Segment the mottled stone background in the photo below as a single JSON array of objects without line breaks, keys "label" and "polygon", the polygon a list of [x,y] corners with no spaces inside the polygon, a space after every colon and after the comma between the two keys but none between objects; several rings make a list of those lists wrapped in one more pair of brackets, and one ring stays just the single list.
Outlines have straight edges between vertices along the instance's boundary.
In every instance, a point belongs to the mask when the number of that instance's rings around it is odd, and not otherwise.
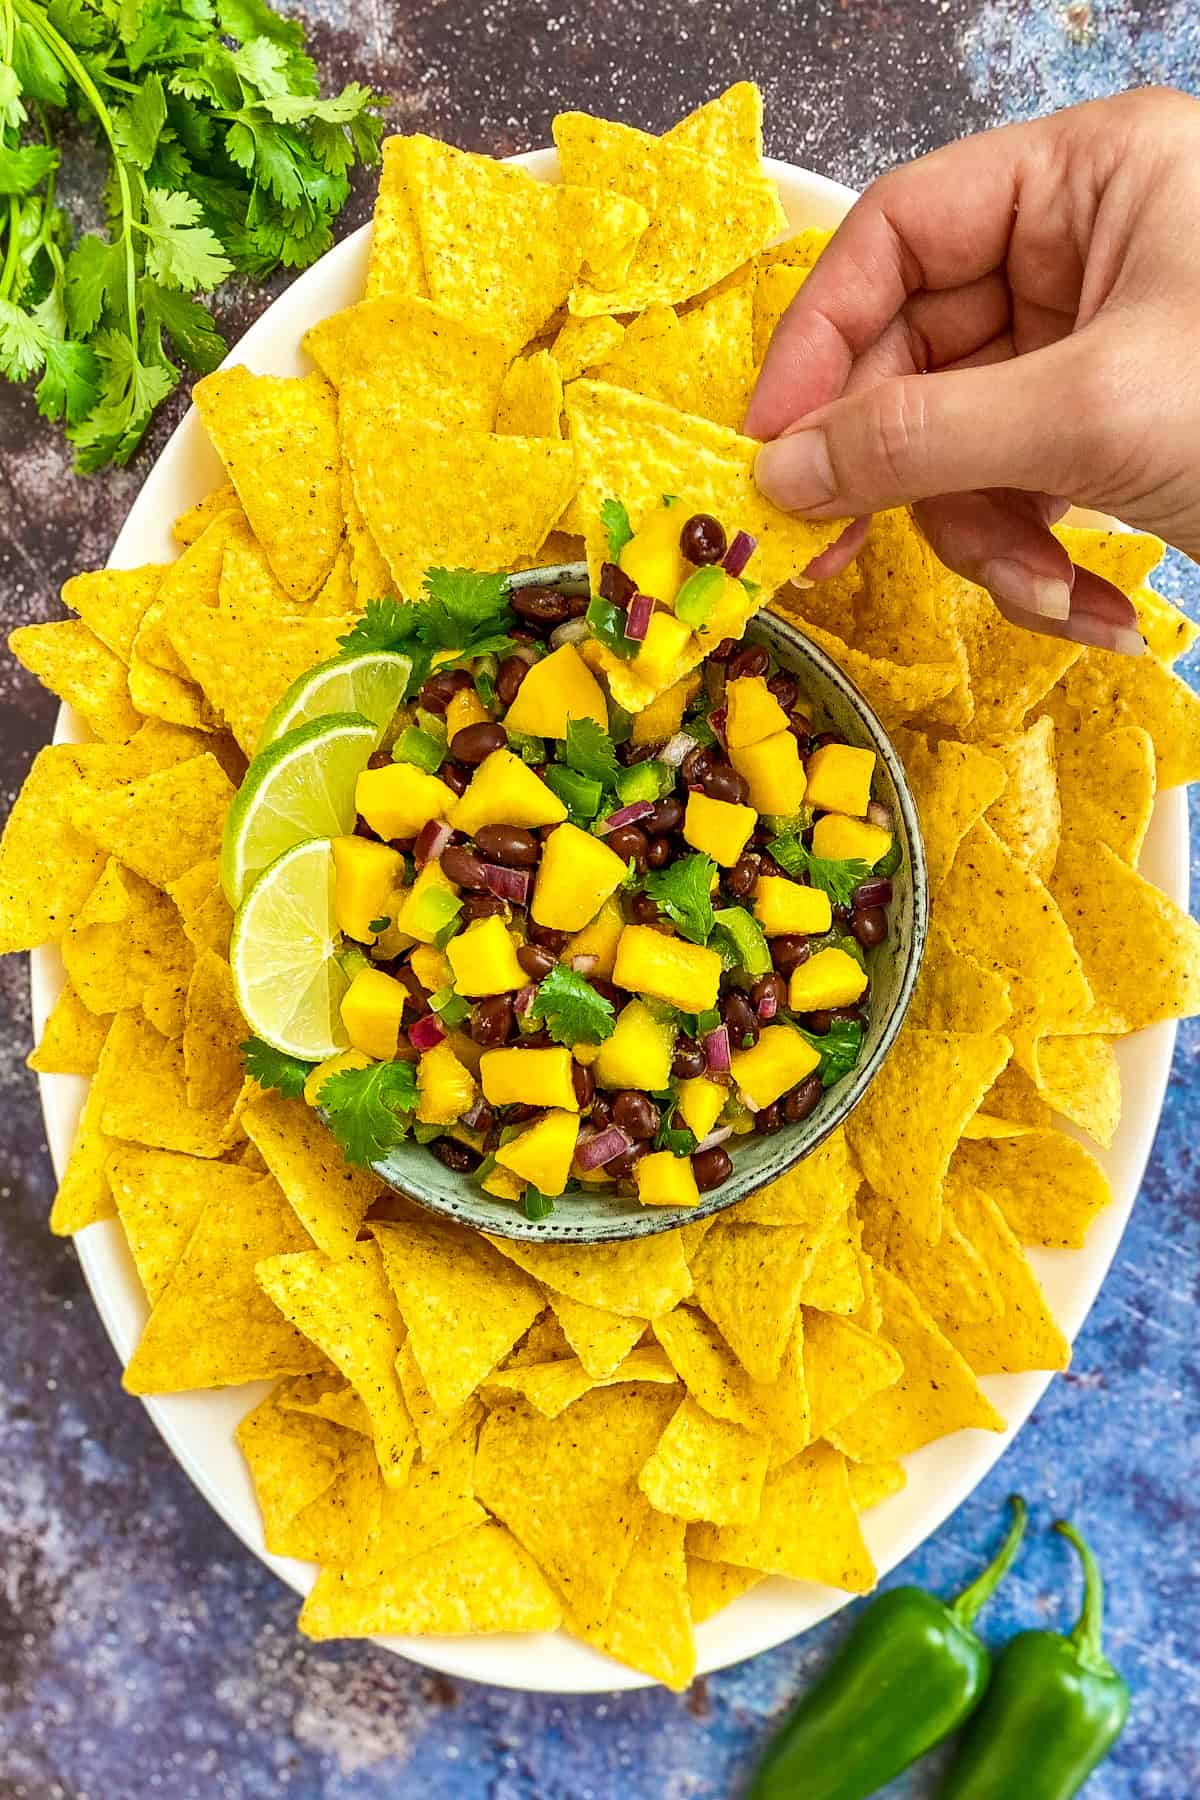
[{"label": "mottled stone background", "polygon": [[[44,1231],[52,1187],[32,1078],[22,1068],[28,1030],[24,958],[2,967],[0,1314],[4,1324],[0,1426],[0,1800],[309,1795],[345,1800],[420,1794],[424,1800],[673,1800],[731,1795],[774,1719],[843,1633],[845,1620],[698,1684],[685,1699],[657,1693],[561,1700],[453,1683],[365,1647],[312,1647],[293,1634],[294,1599],[228,1533],[175,1466],[139,1404],[120,1393],[115,1363],[70,1248]],[[1100,5],[954,0],[580,0],[309,0],[317,53],[329,80],[359,77],[394,95],[394,123],[502,154],[546,143],[555,110],[585,106],[658,130],[732,79],[753,75],[766,91],[768,149],[854,184],[962,132],[1148,80],[1200,87],[1200,29],[1195,5],[1146,0]],[[946,1591],[972,1571],[1012,1488],[1030,1496],[1038,1531],[986,1625],[995,1641],[1030,1621],[1065,1622],[1077,1596],[1068,1553],[1041,1530],[1063,1510],[1088,1524],[1110,1577],[1110,1648],[1136,1689],[1132,1722],[1114,1757],[1087,1788],[1094,1800],[1192,1800],[1200,1791],[1197,1552],[1200,1427],[1195,1320],[1200,1248],[1194,1141],[1200,1086],[1200,1030],[1183,1030],[1165,1117],[1136,1216],[1074,1360],[994,1474],[903,1573]],[[56,616],[56,588],[73,569],[102,563],[150,461],[183,407],[177,396],[133,469],[81,481],[26,396],[0,390],[0,608],[5,625]],[[0,804],[6,808],[54,715],[50,699],[9,664],[0,667]],[[235,337],[272,296],[243,286],[226,297],[225,324]],[[1171,590],[1200,612],[1200,578],[1175,559]],[[346,231],[366,217],[366,183],[341,221]],[[931,1794],[926,1768],[896,1793]]]}]

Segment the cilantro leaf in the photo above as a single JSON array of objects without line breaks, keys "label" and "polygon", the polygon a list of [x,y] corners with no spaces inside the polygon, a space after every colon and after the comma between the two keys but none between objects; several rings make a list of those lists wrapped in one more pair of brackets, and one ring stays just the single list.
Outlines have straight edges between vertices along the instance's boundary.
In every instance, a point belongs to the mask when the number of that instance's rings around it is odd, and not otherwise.
[{"label": "cilantro leaf", "polygon": [[144,80],[140,88],[114,116],[114,129],[117,141],[127,160],[140,169],[147,169],[153,159],[167,116],[166,99],[161,77],[152,71]]},{"label": "cilantro leaf", "polygon": [[160,287],[143,277],[137,289],[147,333],[165,362],[166,358],[161,335],[164,330],[170,338],[177,353],[189,368],[201,374],[208,373],[217,367],[225,355],[227,347],[206,307],[183,293]]},{"label": "cilantro leaf", "polygon": [[276,1049],[257,1037],[252,1037],[240,1044],[247,1074],[265,1089],[276,1089],[288,1098],[301,1096],[306,1081],[314,1065],[303,1061]]},{"label": "cilantro leaf", "polygon": [[835,1020],[826,1034],[813,1034],[791,1020],[792,1027],[820,1054],[821,1060],[818,1071],[823,1088],[828,1088],[854,1068],[860,1058],[865,1033],[862,1024],[855,1020]]},{"label": "cilantro leaf", "polygon": [[611,1004],[579,973],[560,963],[539,983],[530,1011],[533,1018],[545,1021],[551,1036],[557,1043],[569,1046],[579,1042],[597,1043],[610,1036],[614,1029],[614,1010]]},{"label": "cilantro leaf", "polygon": [[418,1101],[415,1065],[409,1063],[381,1062],[364,1069],[343,1069],[333,1074],[322,1084],[317,1097],[320,1108],[347,1161],[366,1167],[380,1159],[405,1136]]},{"label": "cilantro leaf", "polygon": [[770,841],[768,851],[789,876],[806,879],[810,885],[825,892],[834,905],[850,905],[855,888],[871,874],[869,866],[862,859],[836,860],[818,858],[807,849],[796,832],[784,832]]},{"label": "cilantro leaf", "polygon": [[[660,1123],[654,1139],[654,1150],[668,1150],[677,1157],[689,1156],[695,1151],[698,1141],[692,1131],[682,1121],[682,1116],[674,1111],[673,1101],[663,1106],[660,1116]],[[678,1126],[671,1122],[679,1119]]]},{"label": "cilantro leaf", "polygon": [[43,417],[52,420],[65,418],[69,424],[76,424],[91,410],[97,400],[100,384],[100,363],[88,344],[47,337],[44,343],[44,373],[35,392],[37,407]]},{"label": "cilantro leaf", "polygon": [[367,601],[363,614],[349,632],[337,641],[346,652],[359,652],[367,650],[396,650],[408,645],[415,632],[416,607],[410,603],[391,598],[381,598]]},{"label": "cilantro leaf", "polygon": [[614,747],[607,733],[592,718],[568,718],[563,758],[567,765],[578,773],[599,782],[602,788],[612,788],[616,782],[619,768]]},{"label": "cilantro leaf", "polygon": [[508,604],[508,579],[505,573],[439,568],[427,569],[417,619],[417,635],[429,650],[453,649],[474,655],[490,653],[500,640],[508,648],[507,628],[516,622]]},{"label": "cilantro leaf", "polygon": [[45,145],[29,145],[22,147],[11,147],[0,142],[0,196],[17,197],[28,195],[38,188],[50,172],[57,167],[59,159],[57,151]]},{"label": "cilantro leaf", "polygon": [[150,240],[146,253],[147,270],[162,284],[189,292],[198,289],[206,292],[219,285],[232,271],[232,264],[225,255],[219,237],[203,223],[201,203],[192,195],[152,187],[147,190],[145,231]]},{"label": "cilantro leaf", "polygon": [[616,563],[624,546],[633,538],[633,531],[625,504],[611,497],[602,502],[599,510],[601,523],[607,534],[610,560]]},{"label": "cilantro leaf", "polygon": [[706,855],[695,853],[648,874],[644,883],[644,890],[674,922],[682,935],[694,943],[705,944],[713,928],[713,911],[711,893],[712,879],[716,871],[716,863]]}]

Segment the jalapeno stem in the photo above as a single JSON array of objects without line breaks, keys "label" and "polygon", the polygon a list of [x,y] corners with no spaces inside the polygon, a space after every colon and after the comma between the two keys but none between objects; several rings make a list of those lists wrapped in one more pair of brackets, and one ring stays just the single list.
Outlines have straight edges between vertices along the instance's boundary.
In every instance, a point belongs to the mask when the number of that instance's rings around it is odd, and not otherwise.
[{"label": "jalapeno stem", "polygon": [[1054,1529],[1070,1542],[1080,1557],[1084,1575],[1084,1595],[1080,1616],[1069,1638],[1078,1655],[1081,1665],[1097,1673],[1112,1674],[1113,1670],[1102,1650],[1104,1595],[1103,1578],[1096,1558],[1088,1543],[1069,1521],[1055,1521]]},{"label": "jalapeno stem", "polygon": [[949,1607],[958,1624],[969,1629],[980,1611],[1007,1573],[1016,1557],[1024,1535],[1027,1518],[1027,1509],[1021,1495],[1011,1495],[1008,1500],[1013,1512],[1013,1520],[1005,1540],[995,1558],[973,1583],[968,1586]]}]

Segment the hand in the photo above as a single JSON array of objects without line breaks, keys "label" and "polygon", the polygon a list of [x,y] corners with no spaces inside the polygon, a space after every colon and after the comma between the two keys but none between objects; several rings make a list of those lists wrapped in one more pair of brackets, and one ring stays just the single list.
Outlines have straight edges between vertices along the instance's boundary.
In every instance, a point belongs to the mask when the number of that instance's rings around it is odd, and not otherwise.
[{"label": "hand", "polygon": [[[746,419],[747,432],[767,439],[755,469],[762,492],[784,509],[820,520],[911,502],[934,550],[952,569],[987,588],[1012,622],[1133,654],[1143,650],[1131,604],[1111,585],[1074,568],[1048,528],[1072,502],[1109,512],[1200,557],[1200,102],[1170,90],[1143,90],[963,140],[884,176],[853,207],[776,330]],[[860,520],[812,571],[827,577],[850,560],[866,532]]]}]

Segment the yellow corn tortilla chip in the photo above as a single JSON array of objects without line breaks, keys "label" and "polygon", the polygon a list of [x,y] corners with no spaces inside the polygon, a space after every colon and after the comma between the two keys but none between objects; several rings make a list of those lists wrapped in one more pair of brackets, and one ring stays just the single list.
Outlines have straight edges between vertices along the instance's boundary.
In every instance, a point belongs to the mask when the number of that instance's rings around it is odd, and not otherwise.
[{"label": "yellow corn tortilla chip", "polygon": [[1054,534],[1063,545],[1075,565],[1103,577],[1129,596],[1146,581],[1165,553],[1165,543],[1152,534],[1105,528],[1085,527],[1061,523],[1054,527]]},{"label": "yellow corn tortilla chip", "polygon": [[175,907],[167,895],[111,859],[61,946],[65,969],[86,1006],[97,1014],[142,1006],[153,1025],[166,1036],[175,1036],[183,1029],[185,997],[194,958]]},{"label": "yellow corn tortilla chip", "polygon": [[132,569],[107,569],[75,575],[66,582],[61,593],[63,604],[76,614],[108,650],[123,663],[128,664],[139,625],[147,608],[159,593],[166,565],[149,564]]},{"label": "yellow corn tortilla chip", "polygon": [[897,728],[930,712],[939,700],[955,688],[960,678],[954,663],[922,664],[905,667],[872,656],[847,644],[842,636],[814,623],[797,603],[792,593],[777,596],[772,609],[799,625],[804,635],[828,654],[853,681],[888,730],[894,732]]},{"label": "yellow corn tortilla chip", "polygon": [[931,918],[920,973],[907,1018],[915,1025],[927,1030],[972,1033],[998,1033],[1012,1014],[1007,980],[994,970],[983,967],[971,954],[959,948],[939,918]]},{"label": "yellow corn tortilla chip", "polygon": [[615,319],[604,314],[588,318],[567,317],[551,344],[551,354],[558,365],[562,381],[567,383],[594,369],[609,358],[621,343],[625,334],[625,326]]},{"label": "yellow corn tortilla chip", "polygon": [[[944,1331],[949,1329],[949,1323],[982,1324],[999,1317],[1005,1311],[1005,1294],[986,1260],[963,1233],[951,1211],[943,1220],[942,1235],[933,1248],[923,1243],[900,1216],[891,1213],[884,1259],[886,1266],[906,1283],[916,1300]],[[959,1192],[959,1184],[948,1177],[947,1193]],[[952,1161],[952,1172],[959,1166]]]},{"label": "yellow corn tortilla chip", "polygon": [[604,285],[602,278],[581,282],[570,297],[571,312],[581,315],[638,312],[655,302],[670,305],[686,301],[721,280],[784,228],[786,220],[775,185],[756,171],[722,164],[665,139],[579,113],[558,114],[552,125],[563,181],[623,195],[644,206],[650,218],[625,275],[614,284]]},{"label": "yellow corn tortilla chip", "polygon": [[[104,1060],[106,1051],[102,1047],[97,1074],[93,1079],[80,1116],[68,1162],[58,1187],[49,1218],[49,1229],[57,1235],[69,1236],[91,1224],[113,1216],[115,1207],[106,1172],[106,1165],[111,1146],[102,1129],[101,1118],[106,1098]],[[110,1028],[105,1045],[112,1039],[114,1031]]]},{"label": "yellow corn tortilla chip", "polygon": [[359,381],[385,389],[419,415],[446,425],[491,431],[508,357],[504,344],[424,299],[409,294],[393,293],[346,308],[318,322],[305,333],[304,345],[329,381],[337,388]]},{"label": "yellow corn tortilla chip", "polygon": [[231,482],[225,482],[178,516],[172,524],[172,534],[177,542],[185,547],[195,542],[215,519],[228,512],[245,516],[235,488]]},{"label": "yellow corn tortilla chip", "polygon": [[[181,1040],[164,1038],[148,1021],[133,1013],[119,1013],[113,1023],[96,1080],[104,1087],[104,1102],[100,1122],[107,1137],[203,1157],[219,1157],[228,1146],[231,1120],[231,1104],[193,1108],[188,1104]],[[111,1061],[112,1079],[105,1066]]]},{"label": "yellow corn tortilla chip", "polygon": [[1011,1054],[1011,1044],[1002,1036],[926,1031],[906,1024],[892,1052],[846,1125],[850,1143],[873,1190],[891,1203],[924,1241],[936,1244],[941,1226],[942,1188],[949,1163],[966,1121],[978,1108],[983,1096]]},{"label": "yellow corn tortilla chip", "polygon": [[495,432],[512,436],[560,438],[562,434],[563,383],[557,362],[548,350],[542,349],[514,360],[505,375],[495,410]]},{"label": "yellow corn tortilla chip", "polygon": [[237,1205],[250,1191],[256,1177],[240,1168],[178,1153],[118,1143],[108,1157],[105,1172],[140,1281],[152,1306],[160,1299],[207,1204]]},{"label": "yellow corn tortilla chip", "polygon": [[354,493],[353,482],[348,469],[344,467],[342,486],[342,503],[346,521],[346,540],[350,556],[350,572],[358,609],[364,609],[368,601],[391,595],[395,586],[391,573],[365,522]]},{"label": "yellow corn tortilla chip", "polygon": [[283,1398],[290,1383],[282,1382],[240,1421],[235,1435],[252,1475],[267,1550],[280,1555],[282,1533],[302,1511],[330,1487],[338,1471],[340,1453],[336,1433],[330,1428],[287,1409]]},{"label": "yellow corn tortilla chip", "polygon": [[778,1376],[800,1304],[801,1291],[816,1254],[816,1240],[800,1228],[718,1223],[702,1243],[691,1264],[697,1302],[716,1326],[745,1369],[756,1381],[771,1382]]},{"label": "yellow corn tortilla chip", "polygon": [[[264,617],[252,606],[232,604],[174,622],[175,639],[192,675],[248,756],[253,753],[267,714],[293,680],[318,663],[340,653],[339,638],[353,626],[353,616]],[[204,849],[195,848],[187,866],[204,857]]]},{"label": "yellow corn tortilla chip", "polygon": [[919,733],[905,731],[896,734],[896,747],[901,757],[918,812],[930,876],[935,892],[944,880],[966,835],[1004,791],[1006,775],[1001,760],[973,746],[945,740],[933,744]]},{"label": "yellow corn tortilla chip", "polygon": [[71,824],[70,807],[77,794],[83,792],[78,766],[69,746],[49,746],[38,753],[9,813],[0,842],[0,953],[27,949],[62,938],[82,908],[101,873],[105,860],[103,852]]},{"label": "yellow corn tortilla chip", "polygon": [[202,860],[218,854],[225,815],[234,791],[215,757],[204,754],[100,795],[76,792],[68,798],[68,813],[75,828],[156,887],[164,887]]},{"label": "yellow corn tortilla chip", "polygon": [[1029,1125],[1017,1123],[979,1111],[964,1127],[964,1140],[983,1140],[995,1138],[1006,1138],[1024,1135],[1036,1128]]},{"label": "yellow corn tortilla chip", "polygon": [[681,1307],[655,1322],[654,1331],[689,1393],[712,1417],[739,1425],[770,1440],[771,1467],[802,1450],[812,1437],[810,1405],[804,1370],[804,1328],[802,1311],[798,1311],[774,1381],[757,1382],[746,1372],[711,1321],[695,1307]]},{"label": "yellow corn tortilla chip", "polygon": [[[608,1617],[600,1628],[578,1633],[588,1642],[677,1692],[687,1687],[694,1676],[696,1658],[684,1546],[685,1530],[683,1523],[650,1511],[644,1516],[629,1560],[618,1579]],[[569,1632],[575,1622],[568,1616],[566,1623]]]},{"label": "yellow corn tortilla chip", "polygon": [[697,415],[734,431],[740,431],[748,405],[753,381],[752,296],[750,288],[742,287],[720,292],[679,317],[669,306],[654,306],[631,322],[618,349],[595,369],[595,379],[653,398],[689,414]]},{"label": "yellow corn tortilla chip", "polygon": [[853,1315],[863,1306],[866,1297],[855,1239],[855,1224],[848,1210],[835,1219],[821,1236],[813,1262],[801,1288],[802,1305],[838,1314]]},{"label": "yellow corn tortilla chip", "polygon": [[826,1437],[830,1430],[900,1378],[903,1366],[899,1352],[887,1341],[836,1315],[806,1309],[804,1313],[804,1374],[811,1410],[811,1431],[814,1439]]},{"label": "yellow corn tortilla chip", "polygon": [[268,1547],[277,1553],[340,1568],[361,1555],[378,1524],[384,1487],[371,1443],[351,1438],[342,1449],[333,1481],[276,1534],[274,1543]]},{"label": "yellow corn tortilla chip", "polygon": [[1015,1137],[960,1144],[952,1166],[957,1188],[969,1188],[995,1202],[1016,1238],[1023,1244],[1075,1249],[1083,1247],[1093,1219],[1111,1200],[1111,1190],[1103,1170],[1092,1154],[1074,1139],[1054,1130],[1032,1130]]},{"label": "yellow corn tortilla chip", "polygon": [[796,267],[812,268],[834,236],[834,229],[811,226],[801,229],[783,241],[770,246],[759,253],[755,260],[759,268],[775,266],[779,264]]},{"label": "yellow corn tortilla chip", "polygon": [[698,1626],[721,1611],[734,1600],[764,1579],[761,1572],[731,1564],[715,1562],[689,1553],[687,1557],[687,1586],[693,1624]]},{"label": "yellow corn tortilla chip", "polygon": [[128,687],[131,701],[139,716],[193,729],[202,732],[218,732],[223,723],[194,682],[163,669],[145,658],[140,641],[134,647],[128,672]]},{"label": "yellow corn tortilla chip", "polygon": [[337,1366],[358,1393],[372,1421],[376,1451],[384,1480],[393,1485],[404,1484],[416,1449],[416,1437],[396,1374],[396,1358],[405,1330],[385,1276],[377,1245],[356,1244],[347,1256],[334,1262],[316,1250],[262,1259],[255,1270],[259,1284],[280,1311]]},{"label": "yellow corn tortilla chip", "polygon": [[981,1111],[990,1116],[1012,1123],[1039,1128],[1049,1127],[1051,1120],[1050,1109],[1038,1094],[1030,1077],[1017,1063],[1011,1062],[999,1075],[985,1097]]},{"label": "yellow corn tortilla chip", "polygon": [[903,1490],[907,1481],[907,1471],[899,1461],[871,1463],[848,1463],[847,1469],[851,1498],[856,1508],[860,1513]]},{"label": "yellow corn tortilla chip", "polygon": [[1102,650],[1085,649],[1063,680],[1063,695],[1078,719],[1081,730],[1091,733],[1110,731],[1114,727],[1131,725],[1145,729],[1154,743],[1158,786],[1164,789],[1200,779],[1200,699],[1186,683],[1150,655],[1133,658]]},{"label": "yellow corn tortilla chip", "polygon": [[262,545],[280,582],[295,600],[309,599],[333,565],[342,533],[336,396],[321,374],[298,378],[256,375],[240,365],[205,376],[192,391],[202,421],[234,485],[253,532]]},{"label": "yellow corn tortilla chip", "polygon": [[424,295],[428,293],[419,238],[407,181],[407,137],[393,136],[384,140],[379,188],[373,215],[366,289],[369,298],[385,295]]},{"label": "yellow corn tortilla chip", "polygon": [[232,974],[227,960],[206,949],[196,957],[187,991],[183,1035],[183,1052],[188,1104],[197,1107],[233,1104],[245,1076],[239,1045],[248,1032],[234,995]]},{"label": "yellow corn tortilla chip", "polygon": [[1094,734],[1082,731],[1059,733],[1056,746],[1057,778],[1064,834],[1084,846],[1102,842],[1124,861],[1136,867],[1153,810],[1156,791],[1156,761],[1153,741],[1145,728],[1129,725]]},{"label": "yellow corn tortilla chip", "polygon": [[691,1280],[676,1233],[661,1233],[643,1238],[580,1246],[561,1244],[533,1245],[525,1241],[491,1238],[487,1242],[548,1288],[591,1307],[644,1321],[668,1312],[691,1292]]},{"label": "yellow corn tortilla chip", "polygon": [[323,1371],[317,1374],[293,1378],[285,1384],[280,1403],[288,1410],[298,1411],[367,1437],[373,1436],[369,1415],[356,1391],[335,1372]]},{"label": "yellow corn tortilla chip", "polygon": [[98,738],[112,742],[126,741],[137,729],[142,720],[130,701],[125,664],[79,619],[21,627],[11,633],[8,642],[13,655],[49,689],[78,713]]},{"label": "yellow corn tortilla chip", "polygon": [[64,983],[43,1027],[38,1044],[26,1059],[28,1068],[40,1074],[71,1074],[87,1076],[95,1071],[111,1019],[111,1015],[91,1013],[68,978]]},{"label": "yellow corn tortilla chip", "polygon": [[475,1470],[476,1494],[487,1509],[507,1524],[563,1598],[574,1623],[583,1631],[599,1628],[609,1614],[618,1578],[629,1559],[647,1504],[636,1487],[638,1473],[654,1449],[676,1404],[675,1390],[645,1384],[595,1389],[554,1419],[545,1419],[521,1407],[506,1407],[490,1415],[481,1428]]},{"label": "yellow corn tortilla chip", "polygon": [[1030,1046],[1030,1068],[1039,1094],[1053,1110],[1072,1121],[1106,1149],[1112,1145],[1121,1116],[1121,1077],[1113,1045],[1109,1038],[1088,1034],[1037,1037]]},{"label": "yellow corn tortilla chip", "polygon": [[590,1376],[598,1382],[614,1372],[642,1336],[646,1322],[637,1316],[628,1317],[583,1303],[553,1290],[548,1296],[553,1312],[569,1346]]},{"label": "yellow corn tortilla chip", "polygon": [[1039,704],[1082,653],[1080,646],[1068,640],[1031,632],[1007,622],[984,589],[963,580],[950,584],[948,603],[967,662],[969,685],[974,704],[973,718],[964,728],[964,735],[982,738],[1002,737],[1019,729],[1027,713]]},{"label": "yellow corn tortilla chip", "polygon": [[663,141],[732,167],[739,166],[757,173],[762,154],[762,95],[756,84],[748,80],[733,84],[718,96],[696,108],[663,134]]},{"label": "yellow corn tortilla chip", "polygon": [[149,1318],[122,1380],[127,1392],[138,1394],[175,1392],[239,1384],[281,1374],[301,1373],[320,1365],[320,1353],[274,1307],[255,1282],[255,1263],[300,1250],[306,1238],[274,1180],[230,1167],[221,1192],[210,1197]]},{"label": "yellow corn tortilla chip", "polygon": [[1043,714],[1026,730],[1007,739],[987,740],[982,747],[1006,769],[1006,786],[986,812],[988,823],[1013,855],[1043,881],[1048,880],[1053,869],[1062,830],[1062,816],[1056,771],[1056,746],[1054,722]]},{"label": "yellow corn tortilla chip", "polygon": [[1150,587],[1144,585],[1136,588],[1130,596],[1136,609],[1138,627],[1151,654],[1164,664],[1171,664],[1191,648],[1200,632],[1200,627],[1173,603]]},{"label": "yellow corn tortilla chip", "polygon": [[437,1408],[422,1375],[407,1337],[397,1353],[396,1370],[405,1404],[416,1431],[422,1458],[431,1458],[446,1441],[462,1429],[468,1416],[472,1415],[476,1403],[472,1400],[445,1413]]},{"label": "yellow corn tortilla chip", "polygon": [[[941,917],[953,920],[957,944],[977,961],[1007,979],[1013,1012],[1010,1029],[1015,1037],[1020,1026],[1030,1033],[1068,1030],[1090,1016],[1092,1000],[1087,961],[1074,924],[1060,911],[1059,874],[1053,892],[1013,857],[984,820],[974,825],[962,842],[941,892]],[[1094,873],[1087,883],[1092,892],[1100,891]]]},{"label": "yellow corn tortilla chip", "polygon": [[656,1344],[633,1349],[615,1371],[600,1379],[592,1377],[577,1358],[572,1357],[545,1363],[523,1364],[519,1367],[495,1370],[485,1378],[483,1385],[488,1402],[518,1395],[543,1417],[555,1417],[593,1388],[635,1381],[647,1381],[667,1385],[674,1383],[676,1376],[671,1364]]},{"label": "yellow corn tortilla chip", "polygon": [[742,1564],[768,1573],[817,1582],[855,1592],[868,1592],[877,1580],[874,1564],[864,1541],[850,1492],[844,1456],[826,1443],[816,1443],[766,1479],[759,1516],[753,1523],[721,1527],[700,1524],[688,1530],[688,1550],[713,1560]]},{"label": "yellow corn tortilla chip", "polygon": [[[505,1370],[570,1359],[572,1355],[571,1347],[554,1312],[547,1308],[528,1330],[499,1367]],[[639,1337],[645,1323],[639,1322]]]},{"label": "yellow corn tortilla chip", "polygon": [[541,545],[576,487],[571,447],[556,440],[472,433],[408,419],[401,429],[399,409],[389,400],[365,404],[358,390],[343,394],[342,423],[357,499],[367,526],[384,555],[399,592],[416,597],[428,566],[502,567]]},{"label": "yellow corn tortilla chip", "polygon": [[951,1219],[982,1259],[1003,1296],[1003,1312],[997,1317],[977,1324],[954,1319],[942,1320],[947,1337],[976,1373],[1017,1373],[1029,1370],[1061,1370],[1070,1364],[1070,1346],[1050,1314],[1043,1293],[1017,1240],[996,1203],[953,1172],[948,1182],[948,1208]]},{"label": "yellow corn tortilla chip", "polygon": [[956,671],[953,686],[925,709],[931,723],[960,726],[970,720],[973,711],[966,655],[954,619],[950,598],[954,578],[934,554],[907,508],[893,508],[876,514],[856,560],[861,581],[853,601],[853,629],[842,633],[853,645],[875,659],[908,666],[949,664]]},{"label": "yellow corn tortilla chip", "polygon": [[904,1455],[949,1432],[965,1428],[1003,1431],[1005,1422],[979,1387],[968,1363],[911,1294],[906,1284],[885,1268],[877,1267],[876,1276],[883,1305],[882,1339],[898,1352],[903,1365],[899,1378],[826,1432],[846,1455],[863,1462],[885,1461]]},{"label": "yellow corn tortilla chip", "polygon": [[358,1231],[380,1184],[371,1172],[347,1164],[330,1132],[306,1103],[267,1092],[247,1106],[242,1121],[246,1133],[283,1189],[310,1238],[326,1255],[336,1260],[353,1251]]},{"label": "yellow corn tortilla chip", "polygon": [[298,1621],[301,1631],[313,1639],[391,1634],[476,1635],[487,1633],[553,1630],[561,1621],[561,1609],[551,1589],[515,1538],[499,1524],[490,1522],[476,1527],[395,1568],[382,1583],[370,1588],[352,1584],[336,1571],[323,1568],[304,1604]]},{"label": "yellow corn tortilla chip", "polygon": [[432,1455],[422,1455],[403,1486],[383,1485],[379,1517],[368,1543],[345,1567],[346,1580],[361,1587],[385,1580],[398,1566],[473,1527],[485,1523],[487,1516],[473,1496],[474,1456],[482,1409],[477,1402],[464,1409],[460,1422]]},{"label": "yellow corn tortilla chip", "polygon": [[220,884],[218,858],[207,858],[167,885],[167,890],[179,911],[185,935],[197,952],[207,950],[227,959],[233,916]]},{"label": "yellow corn tortilla chip", "polygon": [[407,1329],[408,1341],[435,1406],[446,1413],[465,1402],[544,1309],[540,1286],[492,1248],[490,1242],[471,1230],[431,1219],[414,1224],[380,1223],[372,1228],[396,1302]]},{"label": "yellow corn tortilla chip", "polygon": [[765,356],[776,329],[811,271],[808,266],[791,266],[781,263],[759,268],[753,290],[753,329],[752,346],[755,363],[760,364]]},{"label": "yellow corn tortilla chip", "polygon": [[639,1487],[656,1510],[687,1522],[703,1520],[717,1525],[749,1524],[758,1514],[770,1450],[766,1440],[729,1421],[716,1419],[688,1396],[683,1399],[639,1475]]},{"label": "yellow corn tortilla chip", "polygon": [[[860,1176],[851,1156],[845,1132],[840,1128],[787,1172],[755,1192],[727,1215],[728,1222],[764,1225],[793,1225],[805,1229],[815,1237],[851,1205],[860,1184]],[[714,1217],[700,1223],[712,1225]]]},{"label": "yellow corn tortilla chip", "polygon": [[1200,925],[1102,843],[1085,848],[1072,839],[1063,843],[1051,887],[1064,916],[1096,1000],[1084,1029],[1114,1034],[1135,1031],[1160,1020],[1190,1016],[1200,1010]]}]

